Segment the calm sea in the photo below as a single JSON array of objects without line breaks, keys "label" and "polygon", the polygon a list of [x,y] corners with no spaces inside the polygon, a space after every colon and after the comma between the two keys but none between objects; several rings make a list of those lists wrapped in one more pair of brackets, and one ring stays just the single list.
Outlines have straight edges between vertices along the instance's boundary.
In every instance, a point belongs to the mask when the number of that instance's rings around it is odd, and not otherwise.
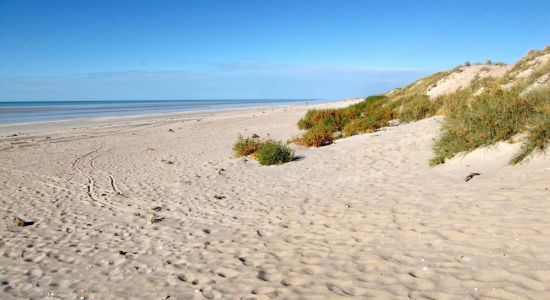
[{"label": "calm sea", "polygon": [[0,124],[42,121],[49,121],[82,118],[89,118],[107,116],[117,116],[154,113],[174,112],[209,109],[235,108],[278,105],[316,103],[320,100],[299,100],[144,100],[104,101],[39,101],[17,102],[0,102]]}]

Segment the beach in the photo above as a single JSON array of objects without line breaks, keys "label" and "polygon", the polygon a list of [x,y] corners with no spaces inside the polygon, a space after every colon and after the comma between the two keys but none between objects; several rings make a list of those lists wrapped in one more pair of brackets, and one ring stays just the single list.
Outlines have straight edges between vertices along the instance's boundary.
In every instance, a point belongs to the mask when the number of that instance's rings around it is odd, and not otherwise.
[{"label": "beach", "polygon": [[[439,136],[442,116],[435,117],[338,140],[325,148],[305,148],[291,144],[299,159],[283,165],[261,167],[253,158],[235,158],[231,149],[239,133],[286,141],[301,134],[295,123],[311,108],[344,107],[354,100],[331,103],[227,110],[56,123],[20,125],[16,128],[2,127],[0,142],[0,209],[4,224],[0,241],[1,299],[35,298],[86,299],[320,299],[368,298],[385,299],[550,299],[550,157],[538,155],[515,167],[507,164],[521,145],[504,142],[455,157],[441,166],[429,167],[433,140]],[[12,221],[15,217],[35,223],[16,227]]]}]

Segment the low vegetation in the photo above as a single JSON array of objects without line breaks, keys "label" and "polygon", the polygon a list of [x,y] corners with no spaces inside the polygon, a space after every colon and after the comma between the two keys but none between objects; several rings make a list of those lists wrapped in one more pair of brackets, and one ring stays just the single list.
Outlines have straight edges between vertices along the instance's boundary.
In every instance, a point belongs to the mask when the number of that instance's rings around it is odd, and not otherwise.
[{"label": "low vegetation", "polygon": [[[453,107],[447,114],[440,137],[434,144],[435,157],[430,162],[435,165],[441,163],[460,152],[471,151],[479,147],[491,145],[499,141],[508,140],[513,136],[527,130],[529,125],[545,117],[541,110],[545,103],[550,104],[548,97],[550,93],[539,90],[523,94],[516,88],[505,90],[498,88],[485,91],[468,102],[463,102]],[[523,152],[527,154],[532,152],[540,143],[534,142],[532,147],[528,146]],[[535,142],[538,137],[531,137]],[[539,131],[535,130],[534,135]],[[525,158],[526,154],[520,157]],[[516,162],[520,161],[519,157]]]},{"label": "low vegetation", "polygon": [[389,121],[395,118],[396,114],[395,110],[388,105],[387,99],[378,97],[365,102],[360,113],[356,119],[355,119],[342,129],[345,136],[351,136],[356,134],[372,132],[386,126]]},{"label": "low vegetation", "polygon": [[233,147],[234,152],[237,157],[246,156],[254,154],[259,148],[261,144],[260,140],[256,137],[249,137],[245,138],[244,139],[242,135],[239,135],[236,142]]},{"label": "low vegetation", "polygon": [[234,154],[238,157],[247,156],[251,156],[259,161],[260,165],[270,165],[281,164],[292,161],[295,158],[294,153],[288,146],[279,141],[270,140],[262,140],[255,134],[251,137],[244,138],[242,135],[239,135],[233,147]]},{"label": "low vegetation", "polygon": [[258,160],[261,165],[268,165],[283,164],[292,161],[294,158],[294,151],[292,150],[286,145],[279,141],[269,140],[263,142],[258,150],[255,154],[255,158]]},{"label": "low vegetation", "polygon": [[297,124],[299,129],[304,129],[307,131],[302,136],[294,139],[295,143],[305,146],[309,146],[318,147],[330,144],[336,139],[357,134],[373,132],[383,127],[388,126],[388,122],[397,118],[404,122],[410,122],[433,116],[442,105],[440,101],[430,101],[426,95],[417,95],[395,91],[391,96],[383,95],[371,96],[360,102],[344,108],[337,109],[309,110],[303,118],[299,120]]},{"label": "low vegetation", "polygon": [[[310,110],[298,122],[298,128],[306,131],[303,135],[294,139],[295,143],[305,146],[319,147],[331,144],[335,139],[358,134],[372,132],[388,125],[389,120],[398,119],[402,122],[411,122],[437,115],[445,115],[440,137],[434,143],[434,158],[429,162],[433,165],[439,164],[461,152],[471,151],[479,147],[492,145],[500,141],[508,140],[521,133],[525,133],[522,150],[510,163],[517,163],[536,152],[544,152],[550,142],[550,87],[539,84],[543,76],[550,76],[550,61],[535,69],[527,76],[516,77],[518,73],[524,72],[538,56],[550,53],[550,46],[543,50],[531,52],[521,60],[502,78],[484,77],[476,77],[469,87],[460,89],[453,93],[430,99],[426,94],[428,90],[436,86],[439,81],[451,72],[439,72],[400,89],[393,90],[385,95],[371,96],[360,102],[341,109]],[[471,65],[466,61],[465,66]]]},{"label": "low vegetation", "polygon": [[400,120],[404,122],[409,122],[418,120],[433,116],[441,105],[439,102],[429,100],[428,96],[424,95],[415,95],[408,99],[404,102],[398,115]]},{"label": "low vegetation", "polygon": [[[510,82],[514,80],[515,76],[525,71],[531,67],[533,62],[536,58],[550,53],[550,46],[548,46],[541,50],[532,50],[525,56],[517,62],[516,62],[512,68],[502,79],[502,83],[505,84]],[[547,72],[549,70],[539,69],[539,73]],[[536,74],[533,74],[529,77],[535,77]],[[544,67],[548,67],[548,63],[547,65]]]},{"label": "low vegetation", "polygon": [[[524,139],[524,143],[520,153],[512,159],[511,163],[514,164],[520,163],[522,161],[527,157],[535,152],[545,153],[550,143],[550,118],[546,117],[537,121],[534,125],[529,126],[528,132],[526,138]],[[549,110],[546,114],[550,114]]]},{"label": "low vegetation", "polygon": [[295,138],[293,141],[297,144],[304,146],[311,146],[318,147],[328,145],[332,143],[334,139],[334,135],[333,128],[322,124],[310,127],[302,137]]},{"label": "low vegetation", "polygon": [[386,125],[389,120],[393,119],[396,115],[394,109],[390,107],[386,96],[372,96],[367,98],[363,101],[344,108],[337,109],[309,110],[303,118],[298,121],[298,128],[307,130],[302,137],[295,138],[294,142],[301,145],[318,147],[330,144],[336,139],[344,136],[348,136],[366,132],[372,132]]}]

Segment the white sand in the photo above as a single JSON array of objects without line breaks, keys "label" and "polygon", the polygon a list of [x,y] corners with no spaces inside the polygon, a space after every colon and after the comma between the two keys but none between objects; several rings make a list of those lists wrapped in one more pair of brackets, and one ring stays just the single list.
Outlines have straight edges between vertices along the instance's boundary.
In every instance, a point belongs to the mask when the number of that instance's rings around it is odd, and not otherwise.
[{"label": "white sand", "polygon": [[459,90],[467,87],[471,85],[471,83],[479,78],[492,77],[502,77],[513,68],[513,65],[500,65],[480,64],[482,65],[462,66],[457,70],[446,76],[437,82],[436,85],[428,89],[426,93],[432,100],[440,96],[453,93]]},{"label": "white sand", "polygon": [[[0,298],[57,298],[111,299],[116,298],[169,299],[266,299],[273,298],[304,299],[371,298],[386,299],[428,298],[435,299],[550,299],[550,158],[541,156],[515,168],[505,164],[519,146],[502,143],[496,149],[480,150],[436,168],[428,167],[432,140],[438,135],[441,119],[433,118],[345,139],[324,148],[296,150],[303,159],[280,166],[262,167],[256,161],[233,158],[230,150],[237,135],[254,133],[284,140],[299,134],[294,124],[307,109],[303,106],[213,113],[208,116],[183,116],[107,126],[93,126],[0,138],[0,210],[4,222],[0,243]],[[14,216],[37,222],[24,228],[8,225]],[[463,178],[472,172],[482,173],[467,183]],[[152,215],[165,219],[150,225]]]}]

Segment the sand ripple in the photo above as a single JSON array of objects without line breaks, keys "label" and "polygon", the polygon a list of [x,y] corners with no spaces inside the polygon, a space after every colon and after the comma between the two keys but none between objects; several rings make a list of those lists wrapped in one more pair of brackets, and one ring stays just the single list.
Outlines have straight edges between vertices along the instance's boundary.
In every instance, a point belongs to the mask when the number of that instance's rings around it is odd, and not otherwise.
[{"label": "sand ripple", "polygon": [[[0,264],[1,298],[70,298],[95,299],[127,298],[162,299],[325,299],[358,298],[397,299],[401,298],[454,299],[537,299],[550,298],[550,160],[542,157],[519,167],[508,167],[498,152],[488,152],[482,161],[479,152],[437,168],[428,167],[431,141],[437,135],[440,121],[434,118],[370,134],[349,138],[320,149],[298,149],[304,159],[277,167],[259,167],[255,161],[231,158],[230,147],[238,133],[246,132],[286,139],[298,133],[293,124],[305,109],[299,107],[244,113],[225,113],[197,120],[170,120],[137,126],[105,127],[52,132],[49,139],[36,135],[0,140],[0,210],[6,222],[15,216],[37,221],[34,225],[23,227],[4,226],[0,243]],[[467,183],[462,179],[473,170],[482,173]],[[162,220],[151,224],[152,216]]]}]

